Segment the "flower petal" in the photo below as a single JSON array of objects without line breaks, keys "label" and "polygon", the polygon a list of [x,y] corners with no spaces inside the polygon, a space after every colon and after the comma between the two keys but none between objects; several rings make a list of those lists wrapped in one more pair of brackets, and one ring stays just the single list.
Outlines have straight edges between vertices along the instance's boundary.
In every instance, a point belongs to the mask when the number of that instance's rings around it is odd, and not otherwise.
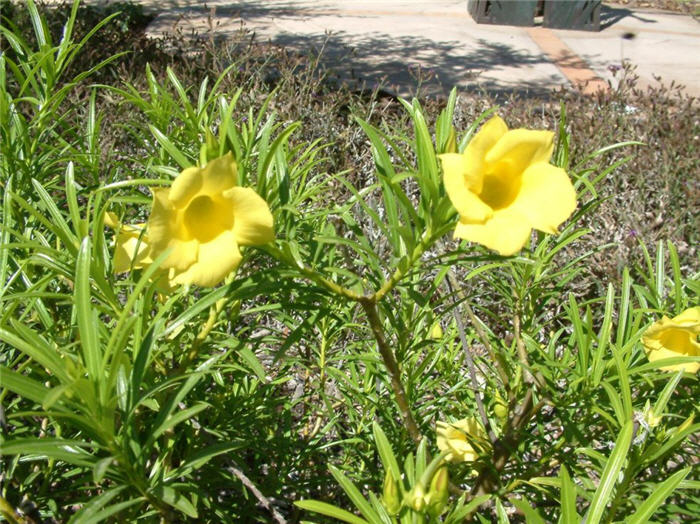
[{"label": "flower petal", "polygon": [[482,201],[473,192],[468,189],[467,174],[466,155],[458,154],[444,154],[439,156],[442,163],[444,174],[443,178],[446,191],[449,198],[462,219],[471,222],[483,222],[493,214],[492,209]]},{"label": "flower petal", "polygon": [[693,329],[696,334],[700,334],[700,306],[696,306],[688,309],[683,312],[672,319],[675,324],[680,325],[684,327],[689,327]]},{"label": "flower petal", "polygon": [[185,270],[172,276],[170,284],[194,284],[205,287],[211,287],[215,286],[224,280],[226,276],[236,269],[241,261],[242,257],[236,241],[233,231],[225,231],[210,242],[200,244],[198,260]]},{"label": "flower petal", "polygon": [[105,212],[103,217],[103,221],[104,225],[113,229],[118,229],[120,221],[116,213],[112,212]]},{"label": "flower petal", "polygon": [[[700,355],[689,355],[676,352],[666,348],[661,347],[661,348],[654,350],[648,350],[646,351],[648,359],[651,362],[671,358],[687,356],[700,356]],[[700,362],[686,362],[688,363],[683,363],[661,367],[660,370],[673,372],[681,370],[690,373],[696,373],[700,368]]]},{"label": "flower petal", "polygon": [[186,229],[182,223],[182,213],[178,213],[169,197],[169,189],[153,189],[153,204],[148,223],[148,236],[151,247],[151,256],[154,260],[167,249],[172,249],[171,253],[162,263],[163,268],[173,268],[179,271],[185,270],[197,260],[198,244],[197,239],[191,239]]},{"label": "flower petal", "polygon": [[483,224],[472,224],[461,221],[456,226],[454,236],[460,238],[481,244],[495,251],[504,256],[512,255],[518,252],[526,243],[529,237],[531,228],[526,217],[515,208],[506,208],[497,212]]},{"label": "flower petal", "polygon": [[184,208],[195,195],[201,190],[203,183],[202,170],[197,167],[190,167],[182,171],[175,179],[172,184],[168,195],[171,202],[178,208]]},{"label": "flower petal", "polygon": [[488,150],[485,160],[488,164],[504,163],[507,169],[521,173],[530,165],[539,162],[549,162],[553,151],[553,143],[554,133],[549,131],[518,129],[506,132],[495,145]]},{"label": "flower petal", "polygon": [[152,263],[152,259],[149,255],[150,249],[148,242],[148,238],[143,231],[145,224],[139,224],[131,226],[125,225],[119,231],[116,236],[113,266],[114,273],[123,273],[135,269],[142,268]]},{"label": "flower petal", "polygon": [[467,149],[472,151],[484,160],[487,154],[508,132],[508,128],[505,122],[498,116],[494,116],[486,122],[475,136],[471,140],[468,144]]},{"label": "flower petal", "polygon": [[528,220],[532,227],[549,234],[556,234],[558,226],[566,220],[572,214],[576,207],[576,192],[566,172],[562,169],[544,162],[539,162],[532,165],[525,170],[522,176],[520,189],[516,198],[511,206],[516,207]]},{"label": "flower petal", "polygon": [[234,219],[233,230],[236,242],[240,245],[262,245],[274,240],[273,218],[267,202],[251,188],[234,187],[224,193],[224,197],[231,199],[233,206]]},{"label": "flower petal", "polygon": [[500,117],[495,116],[488,120],[470,141],[467,146],[463,154],[463,160],[464,166],[463,170],[468,188],[478,195],[482,190],[485,171],[486,156],[488,152],[508,131],[507,125]]},{"label": "flower petal", "polygon": [[238,175],[236,163],[231,152],[225,155],[208,162],[206,166],[201,170],[203,184],[201,191],[204,194],[211,196],[217,195],[237,185],[237,179]]}]

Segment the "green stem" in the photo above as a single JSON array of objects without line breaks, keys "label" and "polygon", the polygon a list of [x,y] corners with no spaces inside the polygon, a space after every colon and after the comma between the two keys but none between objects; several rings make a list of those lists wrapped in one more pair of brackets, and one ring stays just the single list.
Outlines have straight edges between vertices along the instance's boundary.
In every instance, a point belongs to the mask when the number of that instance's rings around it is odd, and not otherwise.
[{"label": "green stem", "polygon": [[533,390],[529,389],[523,401],[506,423],[503,434],[494,444],[491,465],[483,467],[471,491],[472,497],[495,492],[500,486],[500,474],[507,463],[513,451],[517,449],[520,433],[533,416],[542,406],[543,402],[533,406]]},{"label": "green stem", "polygon": [[422,440],[422,436],[413,416],[401,381],[399,367],[393,351],[390,347],[386,339],[374,297],[363,297],[359,302],[366,314],[371,328],[386,368],[389,373],[391,384],[404,425],[412,440],[417,444]]},{"label": "green stem", "polygon": [[281,261],[298,270],[307,278],[334,294],[342,296],[353,301],[359,301],[362,296],[322,276],[315,270],[305,265],[300,261],[293,259],[287,256],[280,250],[271,246],[262,246],[261,249],[277,260]]},{"label": "green stem", "polygon": [[424,232],[418,245],[414,248],[413,252],[407,261],[404,269],[398,268],[394,271],[393,275],[388,279],[374,295],[375,302],[378,302],[397,285],[400,280],[405,276],[408,271],[430,246],[432,243],[432,237],[431,229],[428,227]]}]

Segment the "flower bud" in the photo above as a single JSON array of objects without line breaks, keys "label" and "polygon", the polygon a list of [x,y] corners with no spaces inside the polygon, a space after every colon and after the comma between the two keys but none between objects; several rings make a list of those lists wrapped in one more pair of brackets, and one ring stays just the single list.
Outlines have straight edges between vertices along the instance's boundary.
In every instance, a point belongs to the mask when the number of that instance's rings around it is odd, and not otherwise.
[{"label": "flower bud", "polygon": [[493,409],[494,413],[501,423],[504,423],[507,418],[508,414],[508,406],[506,402],[500,394],[501,393],[497,391],[494,397],[494,405]]},{"label": "flower bud", "polygon": [[647,399],[643,413],[643,419],[649,428],[654,428],[659,425],[662,418],[661,416],[657,416],[654,411],[651,407]]},{"label": "flower bud", "polygon": [[430,338],[434,340],[438,340],[442,338],[443,336],[443,331],[438,321],[432,328],[430,334]]},{"label": "flower bud", "polygon": [[404,499],[403,504],[418,512],[422,512],[427,504],[427,495],[423,486],[419,482],[411,491],[407,493]]},{"label": "flower bud", "polygon": [[399,492],[397,484],[390,470],[387,470],[384,481],[382,501],[385,508],[390,515],[396,515],[399,511],[401,507],[401,502],[399,498]]},{"label": "flower bud", "polygon": [[449,493],[448,492],[449,476],[447,468],[443,466],[437,470],[431,481],[430,489],[427,496],[428,507],[427,509],[429,514],[434,517],[438,517],[443,511],[447,502]]}]

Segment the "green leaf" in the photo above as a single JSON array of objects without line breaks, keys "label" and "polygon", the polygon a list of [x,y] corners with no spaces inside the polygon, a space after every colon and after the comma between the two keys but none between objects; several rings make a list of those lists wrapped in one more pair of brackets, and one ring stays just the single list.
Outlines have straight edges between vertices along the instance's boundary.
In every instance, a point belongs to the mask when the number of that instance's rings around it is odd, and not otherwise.
[{"label": "green leaf", "polygon": [[0,386],[38,404],[43,405],[49,390],[43,384],[28,377],[12,370],[4,366],[0,366]]},{"label": "green leaf", "polygon": [[184,421],[193,417],[198,413],[211,406],[208,403],[200,402],[189,408],[185,409],[166,419],[151,431],[148,439],[144,445],[144,448],[149,448],[159,436],[169,429]]},{"label": "green leaf", "polygon": [[467,504],[461,507],[456,508],[454,512],[449,514],[449,522],[461,522],[468,515],[474,511],[480,506],[488,501],[492,496],[487,494],[485,495],[480,495],[475,497]]},{"label": "green leaf", "polygon": [[96,462],[93,467],[93,480],[97,485],[103,479],[107,471],[114,461],[114,457],[110,456],[102,459]]},{"label": "green leaf", "polygon": [[259,380],[263,381],[267,381],[267,374],[262,364],[251,348],[246,346],[238,350],[236,353],[248,366],[255,374]]},{"label": "green leaf", "polygon": [[636,512],[626,519],[626,524],[645,524],[658,508],[685,478],[690,472],[692,468],[691,467],[678,471],[662,483],[652,487],[651,494],[638,508]]},{"label": "green leaf", "polygon": [[187,458],[186,462],[170,472],[164,478],[165,482],[189,475],[193,471],[198,469],[212,459],[217,456],[245,446],[242,442],[236,443],[225,442],[212,445],[198,451],[192,456]]},{"label": "green leaf", "polygon": [[71,464],[91,467],[94,463],[94,457],[82,449],[86,447],[95,447],[94,445],[83,441],[62,439],[58,438],[23,438],[21,439],[6,440],[0,443],[0,448],[2,455],[19,455],[23,456],[32,455],[38,455],[50,459],[55,459],[64,461]]},{"label": "green leaf", "polygon": [[623,468],[632,439],[634,428],[633,420],[629,420],[625,425],[620,432],[616,441],[615,446],[610,456],[607,461],[604,469],[597,489],[590,504],[586,520],[587,524],[598,524],[602,517],[610,500],[614,487],[618,480],[620,472]]},{"label": "green leaf", "polygon": [[83,505],[81,509],[74,514],[68,522],[68,524],[84,524],[88,522],[99,522],[99,520],[94,520],[94,517],[108,504],[123,491],[128,487],[126,486],[118,486],[93,497]]},{"label": "green leaf", "polygon": [[198,513],[195,507],[189,499],[170,486],[160,486],[153,491],[154,495],[164,502],[180,511],[191,518],[198,518]]},{"label": "green leaf", "polygon": [[185,169],[192,166],[192,161],[187,158],[183,153],[179,151],[166,135],[165,135],[153,125],[149,124],[149,128],[152,134],[167,153],[179,164],[182,169]]},{"label": "green leaf", "polygon": [[293,503],[299,508],[321,514],[351,524],[370,524],[365,520],[345,510],[324,502],[312,500],[300,500]]},{"label": "green leaf", "polygon": [[83,359],[89,375],[92,380],[98,383],[103,383],[103,375],[101,349],[99,345],[97,328],[98,322],[97,316],[91,305],[90,271],[91,261],[91,245],[89,237],[85,237],[81,243],[77,258],[74,299],[75,313],[77,320],[81,346],[83,351]]},{"label": "green leaf", "polygon": [[356,507],[365,518],[372,524],[382,524],[380,517],[374,511],[369,503],[364,498],[360,492],[344,474],[338,469],[333,466],[328,466],[333,476],[343,489]]},{"label": "green leaf", "polygon": [[559,524],[577,524],[580,522],[580,518],[576,510],[576,487],[569,475],[568,471],[563,464],[560,470],[561,490],[561,516],[560,514]]},{"label": "green leaf", "polygon": [[228,286],[223,286],[211,292],[192,306],[185,309],[185,311],[169,324],[161,333],[161,337],[167,337],[170,333],[177,332],[177,330],[189,320],[208,308],[229,292]]},{"label": "green leaf", "polygon": [[0,340],[14,347],[32,359],[40,365],[56,376],[64,383],[68,383],[72,381],[66,368],[65,362],[62,361],[57,351],[32,330],[25,326],[17,322],[13,322],[13,326],[17,332],[17,335],[4,329],[0,329]]},{"label": "green leaf", "polygon": [[605,366],[605,355],[610,339],[610,334],[612,323],[612,316],[614,308],[615,291],[613,285],[609,284],[606,298],[603,322],[598,335],[598,344],[594,355],[593,368],[593,384],[597,387],[600,383]]},{"label": "green leaf", "polygon": [[51,218],[52,222],[56,229],[55,230],[65,245],[74,249],[78,247],[78,240],[69,226],[53,200],[49,195],[41,184],[36,179],[31,180],[35,192],[38,196],[46,209]]},{"label": "green leaf", "polygon": [[[142,497],[138,497],[109,506],[103,507],[75,520],[71,520],[69,524],[95,524],[103,521],[115,515],[132,506],[146,502],[146,499]],[[91,502],[95,499],[91,499]]]},{"label": "green leaf", "polygon": [[526,524],[545,524],[545,521],[535,508],[533,508],[526,500],[514,498],[509,498],[510,502],[519,510],[525,515]]},{"label": "green leaf", "polygon": [[655,444],[649,447],[644,457],[644,464],[650,464],[662,457],[672,450],[690,434],[700,431],[700,424],[692,424],[693,414],[686,421],[677,428],[674,431],[664,442]]},{"label": "green leaf", "polygon": [[385,469],[390,471],[394,479],[401,479],[401,472],[397,461],[390,444],[385,434],[377,422],[375,420],[372,425],[376,446]]},{"label": "green leaf", "polygon": [[653,408],[654,416],[661,416],[664,412],[667,404],[671,396],[675,390],[683,375],[683,371],[679,370],[671,379],[666,385],[663,390]]}]

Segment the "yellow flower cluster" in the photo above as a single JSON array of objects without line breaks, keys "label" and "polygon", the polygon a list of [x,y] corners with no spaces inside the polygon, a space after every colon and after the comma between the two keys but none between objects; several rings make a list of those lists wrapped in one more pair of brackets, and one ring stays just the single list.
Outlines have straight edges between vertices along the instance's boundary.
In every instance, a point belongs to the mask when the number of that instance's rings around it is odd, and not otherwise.
[{"label": "yellow flower cluster", "polygon": [[447,194],[460,216],[453,236],[481,244],[503,255],[513,255],[525,245],[533,228],[546,233],[556,234],[558,226],[572,214],[576,207],[576,193],[566,171],[549,163],[553,150],[553,132],[521,129],[510,130],[502,119],[496,116],[490,119],[472,139],[463,153],[449,153],[440,155],[444,173],[444,183]]},{"label": "yellow flower cluster", "polygon": [[[272,214],[266,202],[251,189],[237,186],[237,165],[230,153],[208,163],[204,168],[193,167],[183,170],[169,188],[153,190],[153,205],[147,224],[124,225],[117,233],[114,263],[115,273],[146,267],[167,250],[159,275],[160,283],[169,288],[183,283],[214,287],[239,266],[242,257],[239,247],[264,244],[274,239]],[[454,236],[488,246],[503,255],[513,255],[525,245],[533,228],[552,234],[557,233],[557,227],[572,214],[576,206],[575,190],[565,170],[549,164],[553,149],[553,132],[521,129],[509,130],[501,118],[495,117],[488,121],[470,142],[463,153],[449,153],[441,155],[446,193],[460,215]]]},{"label": "yellow flower cluster", "polygon": [[237,186],[237,165],[230,153],[207,163],[204,168],[190,167],[181,172],[169,188],[153,190],[153,205],[147,224],[125,225],[118,230],[114,260],[114,271],[118,273],[145,267],[165,252],[170,251],[161,265],[162,273],[160,279],[168,287],[184,284],[195,284],[208,287],[216,285],[237,268],[242,258],[240,246],[262,245],[274,239],[273,218],[267,203],[252,189]]}]

